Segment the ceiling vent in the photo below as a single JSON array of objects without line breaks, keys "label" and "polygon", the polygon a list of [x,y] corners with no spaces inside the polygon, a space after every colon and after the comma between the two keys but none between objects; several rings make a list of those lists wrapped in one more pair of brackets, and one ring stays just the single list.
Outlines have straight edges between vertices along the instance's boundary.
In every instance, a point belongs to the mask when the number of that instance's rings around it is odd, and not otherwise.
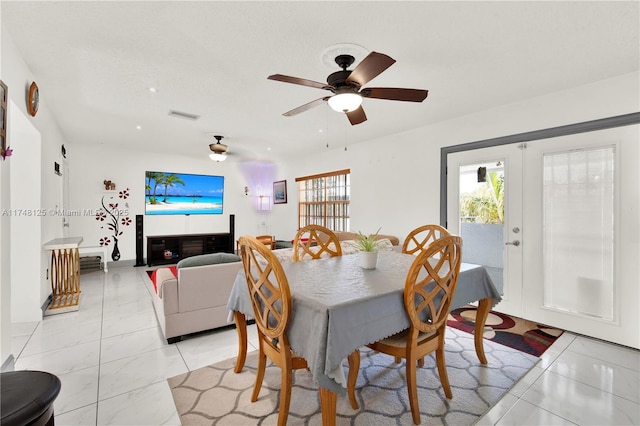
[{"label": "ceiling vent", "polygon": [[170,110],[168,115],[174,117],[192,120],[198,120],[200,116],[198,115],[184,112],[172,110]]}]

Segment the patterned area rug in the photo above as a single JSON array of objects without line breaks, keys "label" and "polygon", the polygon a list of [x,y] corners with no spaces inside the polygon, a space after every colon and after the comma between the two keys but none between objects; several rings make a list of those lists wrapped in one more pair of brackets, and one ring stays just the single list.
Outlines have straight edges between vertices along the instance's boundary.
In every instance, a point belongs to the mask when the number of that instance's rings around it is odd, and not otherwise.
[{"label": "patterned area rug", "polygon": [[[453,399],[447,400],[442,390],[433,355],[425,359],[425,366],[418,369],[418,394],[423,424],[472,425],[486,412],[524,375],[538,362],[538,358],[487,340],[484,346],[489,365],[481,365],[475,353],[472,335],[449,328],[446,343],[446,361]],[[277,423],[280,377],[280,369],[271,363],[267,368],[259,399],[253,404],[250,400],[255,378],[257,355],[255,351],[248,354],[245,367],[239,375],[233,372],[234,358],[168,379],[172,394],[183,425],[269,425]],[[361,365],[357,385],[356,394],[360,407],[359,411],[351,409],[347,396],[338,396],[337,411],[337,425],[360,424],[364,425],[413,424],[407,395],[404,362],[396,365],[392,357],[363,348],[361,352]],[[295,371],[288,425],[322,424],[318,392],[308,370]]]},{"label": "patterned area rug", "polygon": [[[538,357],[543,354],[556,339],[562,335],[563,330],[500,313],[491,311],[488,316],[485,326],[483,337],[490,340]],[[447,325],[469,333],[473,333],[477,311],[475,306],[469,305],[451,311]]]}]

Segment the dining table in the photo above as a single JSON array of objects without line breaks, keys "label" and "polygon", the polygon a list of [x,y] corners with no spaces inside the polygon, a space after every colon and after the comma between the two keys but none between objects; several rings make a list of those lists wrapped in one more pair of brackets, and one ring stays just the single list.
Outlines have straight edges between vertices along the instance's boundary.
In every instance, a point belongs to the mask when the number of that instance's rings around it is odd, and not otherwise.
[{"label": "dining table", "polygon": [[[283,262],[282,266],[289,284],[292,302],[292,313],[287,329],[291,349],[306,360],[314,382],[319,388],[323,425],[334,425],[336,421],[336,408],[337,396],[346,394],[346,380],[342,363],[351,353],[369,343],[375,342],[404,330],[411,325],[405,309],[403,296],[406,278],[415,256],[394,251],[380,251],[376,269],[362,269],[357,255],[349,255],[297,262]],[[475,349],[481,364],[487,363],[482,340],[484,326],[490,309],[502,299],[483,265],[462,263],[451,309],[478,302],[474,331]],[[239,341],[238,354],[234,370],[237,374],[243,370],[247,351],[247,317],[254,316],[243,269],[236,277],[227,305],[236,324]]]}]

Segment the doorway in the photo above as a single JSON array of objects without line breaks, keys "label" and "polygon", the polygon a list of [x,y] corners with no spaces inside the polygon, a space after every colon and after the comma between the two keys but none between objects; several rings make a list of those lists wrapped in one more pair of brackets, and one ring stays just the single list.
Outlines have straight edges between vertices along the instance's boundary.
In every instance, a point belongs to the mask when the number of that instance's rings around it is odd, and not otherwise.
[{"label": "doorway", "polygon": [[449,231],[462,237],[464,242],[463,255],[463,262],[483,265],[491,277],[502,298],[498,308],[502,312],[522,318],[522,252],[521,248],[522,208],[522,148],[519,143],[453,153],[448,156],[448,213],[447,223]]},{"label": "doorway", "polygon": [[640,125],[635,125],[537,141],[530,144],[524,156],[524,204],[523,227],[526,231],[526,244],[522,245],[524,259],[523,272],[523,313],[526,318],[594,337],[638,348],[640,338],[636,328],[640,321],[637,305],[640,295],[637,283],[640,254],[637,243],[639,234],[638,200],[640,191],[638,166],[640,158],[639,139]]},{"label": "doorway", "polygon": [[495,310],[571,331],[638,348],[640,341],[636,328],[640,320],[635,302],[640,299],[636,278],[638,274],[638,207],[640,150],[638,146],[639,125],[625,126],[521,142],[448,153],[446,221],[450,231],[462,235],[464,242],[463,261],[485,265],[503,297]]}]

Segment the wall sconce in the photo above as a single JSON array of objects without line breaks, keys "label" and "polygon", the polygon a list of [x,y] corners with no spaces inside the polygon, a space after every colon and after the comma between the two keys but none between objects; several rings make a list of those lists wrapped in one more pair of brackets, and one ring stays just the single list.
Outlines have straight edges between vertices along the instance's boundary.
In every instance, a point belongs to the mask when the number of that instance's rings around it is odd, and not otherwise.
[{"label": "wall sconce", "polygon": [[486,182],[486,174],[487,172],[486,167],[479,167],[477,171],[477,183]]},{"label": "wall sconce", "polygon": [[269,211],[270,209],[270,196],[260,195],[259,198],[259,206],[258,206],[260,211]]}]

